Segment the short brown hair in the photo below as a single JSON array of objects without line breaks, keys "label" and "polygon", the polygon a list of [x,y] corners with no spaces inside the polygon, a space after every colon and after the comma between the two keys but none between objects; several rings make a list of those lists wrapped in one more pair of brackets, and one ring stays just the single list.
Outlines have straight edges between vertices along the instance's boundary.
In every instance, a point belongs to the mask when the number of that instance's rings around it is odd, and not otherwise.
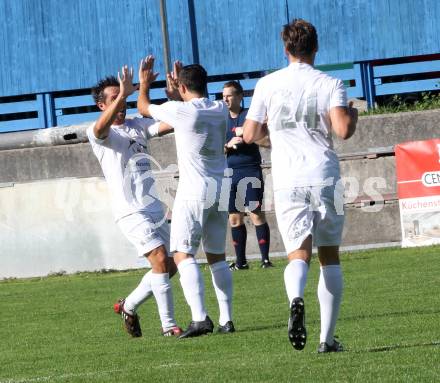
[{"label": "short brown hair", "polygon": [[223,88],[226,88],[230,87],[234,88],[236,94],[241,95],[243,94],[243,89],[241,85],[238,81],[232,80],[233,81],[229,81],[224,84]]},{"label": "short brown hair", "polygon": [[178,78],[179,82],[186,86],[189,91],[196,92],[204,96],[207,92],[207,85],[208,79],[206,70],[201,65],[197,64],[191,64],[183,67],[180,72]]},{"label": "short brown hair", "polygon": [[284,25],[281,35],[285,46],[287,50],[292,56],[299,57],[306,57],[311,55],[318,49],[318,39],[315,27],[310,23],[302,19],[294,19],[288,24]]},{"label": "short brown hair", "polygon": [[95,86],[91,88],[91,93],[94,100],[97,105],[99,102],[103,102],[105,101],[105,97],[104,92],[107,87],[120,87],[120,84],[117,78],[113,76],[107,76],[99,81]]}]

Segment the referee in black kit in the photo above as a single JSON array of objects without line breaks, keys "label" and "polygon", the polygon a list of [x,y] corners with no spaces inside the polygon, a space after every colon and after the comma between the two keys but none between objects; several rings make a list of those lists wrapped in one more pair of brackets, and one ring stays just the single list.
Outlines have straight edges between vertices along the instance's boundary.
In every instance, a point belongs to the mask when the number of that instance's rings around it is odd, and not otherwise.
[{"label": "referee in black kit", "polygon": [[[247,110],[242,108],[243,90],[239,82],[235,81],[229,81],[224,84],[223,91],[223,99],[229,109],[229,115],[225,149],[227,156],[228,167],[233,169],[232,182],[229,203],[229,221],[231,228],[232,239],[236,254],[236,262],[231,263],[230,270],[244,270],[249,268],[246,257],[246,249],[247,231],[244,222],[244,215],[247,211],[256,229],[256,234],[262,258],[261,267],[266,268],[273,266],[269,259],[270,231],[264,213],[261,209],[264,191],[264,185],[261,167],[261,157],[258,144],[244,144],[242,137],[242,126],[246,118]],[[260,146],[268,146],[270,141],[260,142]],[[250,183],[251,178],[254,182]]]}]

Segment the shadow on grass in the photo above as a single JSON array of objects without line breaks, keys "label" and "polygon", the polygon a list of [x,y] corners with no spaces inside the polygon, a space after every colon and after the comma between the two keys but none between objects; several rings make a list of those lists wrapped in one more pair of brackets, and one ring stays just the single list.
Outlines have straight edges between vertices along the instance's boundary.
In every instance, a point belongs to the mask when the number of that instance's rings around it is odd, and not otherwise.
[{"label": "shadow on grass", "polygon": [[341,254],[341,259],[344,263],[349,262],[360,261],[365,260],[369,260],[375,257],[372,255],[360,255],[351,253],[347,253],[345,254]]},{"label": "shadow on grass", "polygon": [[255,332],[268,330],[272,330],[286,328],[287,330],[287,325],[283,323],[284,324],[279,323],[275,323],[271,325],[259,326],[243,326],[238,329],[237,328],[237,332],[243,333],[244,332]]},{"label": "shadow on grass", "polygon": [[351,352],[357,353],[374,352],[385,352],[402,349],[405,349],[421,347],[435,347],[440,346],[440,341],[435,341],[431,342],[418,343],[410,344],[400,344],[383,346],[370,348],[362,350],[352,350]]},{"label": "shadow on grass", "polygon": [[363,315],[359,315],[340,317],[337,321],[355,321],[365,319],[374,319],[388,317],[396,317],[418,315],[439,314],[440,310],[427,309],[427,310],[400,311],[390,312],[386,312],[378,314],[373,314],[369,315],[367,314]]}]

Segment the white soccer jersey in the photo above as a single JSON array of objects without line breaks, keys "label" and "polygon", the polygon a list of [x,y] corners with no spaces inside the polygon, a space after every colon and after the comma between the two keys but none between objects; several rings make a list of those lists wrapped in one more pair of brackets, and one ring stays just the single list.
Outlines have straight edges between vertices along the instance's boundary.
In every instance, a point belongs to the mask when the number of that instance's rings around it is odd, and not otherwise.
[{"label": "white soccer jersey", "polygon": [[291,63],[289,66],[268,75],[258,81],[246,119],[263,123],[267,115],[272,148],[271,153],[274,190],[285,189],[300,186],[318,186],[331,177],[336,181],[340,176],[338,158],[333,148],[331,133],[331,123],[329,115],[330,108],[340,106],[347,106],[347,100],[345,88],[341,80],[335,79],[305,63]]},{"label": "white soccer jersey", "polygon": [[163,211],[162,205],[158,199],[154,184],[154,180],[151,173],[149,157],[147,151],[147,140],[158,134],[159,123],[155,123],[153,119],[139,118],[126,119],[124,125],[111,125],[108,136],[104,139],[99,139],[95,137],[93,130],[95,123],[88,128],[87,134],[93,150],[100,164],[111,194],[114,214],[116,221],[125,216],[141,211],[153,213],[158,213]]},{"label": "white soccer jersey", "polygon": [[175,136],[179,170],[179,181],[176,199],[202,201],[218,201],[222,181],[226,164],[224,149],[228,111],[227,106],[221,101],[212,101],[206,98],[196,98],[186,102],[170,101],[160,105],[150,105],[149,110],[154,119],[170,124],[175,130]]}]

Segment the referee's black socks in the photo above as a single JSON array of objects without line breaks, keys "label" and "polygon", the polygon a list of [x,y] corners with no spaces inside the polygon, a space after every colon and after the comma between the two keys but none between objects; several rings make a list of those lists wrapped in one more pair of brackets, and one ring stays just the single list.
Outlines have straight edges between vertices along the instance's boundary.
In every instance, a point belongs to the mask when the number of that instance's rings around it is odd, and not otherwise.
[{"label": "referee's black socks", "polygon": [[236,255],[236,263],[239,268],[247,263],[246,256],[246,248],[247,232],[245,224],[235,227],[231,227],[232,240]]},{"label": "referee's black socks", "polygon": [[270,230],[268,225],[267,222],[261,225],[255,226],[257,239],[259,246],[263,262],[269,260],[270,235]]}]

